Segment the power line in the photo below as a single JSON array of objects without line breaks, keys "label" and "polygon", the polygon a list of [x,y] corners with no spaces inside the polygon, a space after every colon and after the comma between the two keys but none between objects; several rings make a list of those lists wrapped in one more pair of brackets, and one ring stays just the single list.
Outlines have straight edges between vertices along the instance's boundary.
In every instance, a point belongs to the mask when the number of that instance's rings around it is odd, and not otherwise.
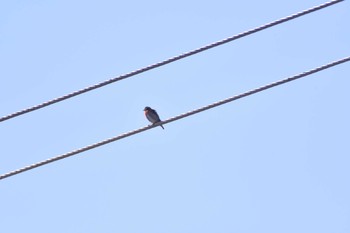
[{"label": "power line", "polygon": [[202,112],[221,105],[246,97],[271,88],[280,85],[299,79],[332,67],[346,62],[350,61],[350,56],[327,64],[313,69],[279,81],[260,87],[238,95],[222,100],[200,108],[179,115],[168,119],[156,124],[137,129],[102,141],[79,149],[45,160],[10,172],[4,174],[0,176],[0,180],[4,179],[35,168],[69,157],[101,146],[142,132],[163,124],[163,125],[198,113]]},{"label": "power line", "polygon": [[250,30],[241,33],[196,49],[179,55],[160,62],[156,63],[122,75],[99,83],[65,95],[42,103],[19,111],[13,113],[0,118],[0,122],[2,122],[19,116],[48,106],[79,95],[102,87],[110,84],[136,75],[159,67],[193,55],[238,39],[274,26],[288,21],[316,11],[344,1],[345,0],[334,0],[312,8],[303,11],[280,19]]}]

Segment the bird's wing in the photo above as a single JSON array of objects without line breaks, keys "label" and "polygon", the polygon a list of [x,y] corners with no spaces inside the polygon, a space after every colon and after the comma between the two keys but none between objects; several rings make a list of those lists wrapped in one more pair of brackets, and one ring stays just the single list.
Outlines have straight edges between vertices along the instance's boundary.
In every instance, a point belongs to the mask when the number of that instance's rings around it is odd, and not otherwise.
[{"label": "bird's wing", "polygon": [[155,119],[152,117],[153,114],[149,112],[146,114],[145,114],[147,119],[151,122],[153,123]]},{"label": "bird's wing", "polygon": [[158,115],[156,111],[152,109],[152,110],[149,111],[149,116],[153,121],[151,122],[156,122],[160,121],[159,115]]}]

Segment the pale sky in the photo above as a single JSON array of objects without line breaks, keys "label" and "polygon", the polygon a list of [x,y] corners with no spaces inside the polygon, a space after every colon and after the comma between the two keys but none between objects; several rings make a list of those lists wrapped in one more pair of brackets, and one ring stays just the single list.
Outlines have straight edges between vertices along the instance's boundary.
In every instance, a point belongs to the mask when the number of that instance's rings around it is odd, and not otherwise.
[{"label": "pale sky", "polygon": [[[12,233],[28,232],[73,233],[118,232],[129,233],[252,232],[269,233],[350,232],[350,168],[349,62],[300,80],[278,87],[166,125],[164,131],[159,127],[107,145],[0,181],[1,210],[0,214],[1,232]],[[301,1],[228,1],[114,1],[1,1],[0,6],[0,75],[2,82],[0,94],[0,117],[166,59],[323,3],[319,0]],[[107,86],[63,102],[1,123],[0,174],[5,173],[111,137],[148,125],[142,110],[146,105],[155,108],[163,120],[217,101],[314,68],[350,55],[349,0],[344,2],[168,65]]]}]

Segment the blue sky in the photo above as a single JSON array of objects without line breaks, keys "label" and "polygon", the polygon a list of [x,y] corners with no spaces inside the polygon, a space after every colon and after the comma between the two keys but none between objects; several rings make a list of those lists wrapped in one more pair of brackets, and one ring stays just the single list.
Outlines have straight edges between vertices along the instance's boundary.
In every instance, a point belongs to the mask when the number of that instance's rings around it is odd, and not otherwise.
[{"label": "blue sky", "polygon": [[[350,118],[348,89],[350,65],[346,63],[317,74],[166,125],[164,131],[159,127],[67,159],[0,181],[1,210],[0,215],[2,232],[45,232],[58,233],[122,232],[129,233],[182,232],[350,232],[349,146]],[[157,1],[37,1],[1,1],[0,8],[1,117],[11,113],[168,58],[323,3],[319,0],[305,1],[182,1],[171,2]],[[142,111],[145,106],[152,106],[165,119],[350,55],[349,2],[345,1],[330,7],[197,55],[116,83],[49,107],[1,123],[0,174],[148,125]]]}]

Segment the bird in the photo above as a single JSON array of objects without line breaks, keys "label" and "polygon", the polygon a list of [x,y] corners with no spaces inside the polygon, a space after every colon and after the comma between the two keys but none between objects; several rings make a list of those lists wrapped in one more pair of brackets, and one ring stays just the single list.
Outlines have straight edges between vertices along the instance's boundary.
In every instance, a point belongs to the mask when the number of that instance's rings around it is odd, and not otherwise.
[{"label": "bird", "polygon": [[[144,113],[147,119],[153,124],[160,122],[161,122],[159,115],[157,114],[156,110],[153,109],[147,106],[144,109]],[[162,127],[163,130],[165,128],[161,125],[159,125]]]}]

